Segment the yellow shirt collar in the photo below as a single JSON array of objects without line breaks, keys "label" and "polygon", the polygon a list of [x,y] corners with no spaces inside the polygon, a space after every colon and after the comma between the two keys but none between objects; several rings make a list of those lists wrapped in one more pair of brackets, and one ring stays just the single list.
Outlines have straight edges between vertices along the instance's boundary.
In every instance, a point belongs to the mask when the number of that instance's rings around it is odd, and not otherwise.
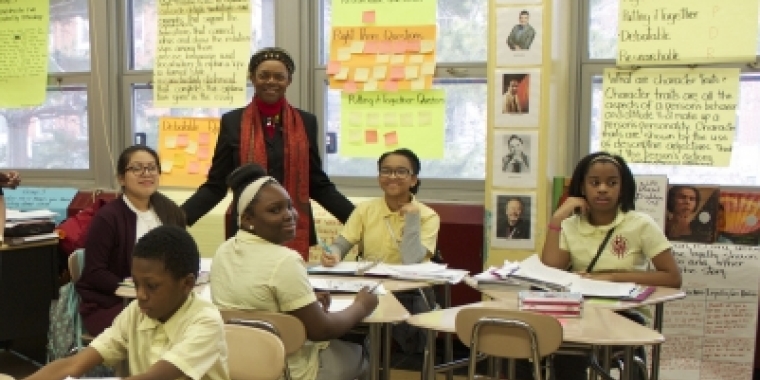
[{"label": "yellow shirt collar", "polygon": [[584,235],[588,235],[592,234],[597,231],[606,232],[613,228],[618,226],[625,219],[625,213],[621,210],[619,208],[616,216],[612,223],[603,226],[599,226],[591,225],[585,215],[578,218],[579,228],[579,232]]},{"label": "yellow shirt collar", "polygon": [[178,322],[187,311],[195,300],[195,292],[191,291],[189,295],[181,307],[164,323],[141,314],[142,318],[138,326],[138,331],[155,329],[162,325],[167,336],[170,341],[174,341],[178,334],[177,327],[178,329],[179,322]]},{"label": "yellow shirt collar", "polygon": [[[386,201],[385,201],[384,197],[380,197],[381,201],[382,207],[381,211],[383,216],[395,215],[399,215],[399,211],[391,211],[388,206]],[[416,199],[415,195],[412,195],[412,199],[410,203],[417,205],[419,208],[419,203]]]}]

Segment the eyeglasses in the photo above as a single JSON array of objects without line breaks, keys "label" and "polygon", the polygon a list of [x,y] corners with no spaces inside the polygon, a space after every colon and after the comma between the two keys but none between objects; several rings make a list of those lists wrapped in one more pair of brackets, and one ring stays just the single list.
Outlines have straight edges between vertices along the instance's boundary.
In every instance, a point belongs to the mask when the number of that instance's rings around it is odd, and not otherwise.
[{"label": "eyeglasses", "polygon": [[284,82],[288,79],[287,75],[279,72],[273,72],[261,71],[256,74],[256,77],[258,80],[266,82],[272,80],[276,82]]},{"label": "eyeglasses", "polygon": [[133,165],[135,166],[130,166],[125,169],[129,171],[133,174],[137,176],[141,175],[147,171],[148,174],[153,175],[157,174],[159,170],[158,166],[156,165],[147,165],[143,166],[139,165]]},{"label": "eyeglasses", "polygon": [[409,169],[401,167],[397,168],[381,168],[379,172],[380,176],[385,177],[390,177],[393,175],[400,179],[404,179],[410,176],[411,172]]}]

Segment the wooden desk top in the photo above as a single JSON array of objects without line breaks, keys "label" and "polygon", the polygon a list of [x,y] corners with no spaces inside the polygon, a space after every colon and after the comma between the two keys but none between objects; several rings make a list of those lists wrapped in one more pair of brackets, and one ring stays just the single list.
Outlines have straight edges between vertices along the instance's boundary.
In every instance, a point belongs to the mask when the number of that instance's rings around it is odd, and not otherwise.
[{"label": "wooden desk top", "polygon": [[[584,306],[603,308],[613,310],[624,310],[631,309],[642,306],[654,305],[684,298],[686,295],[682,290],[678,289],[662,287],[658,287],[647,299],[641,302],[636,302],[616,300],[590,298],[585,300]],[[518,289],[511,289],[505,286],[505,289],[490,288],[478,289],[485,295],[495,300],[511,300],[516,299]]]},{"label": "wooden desk top", "polygon": [[[563,326],[564,342],[603,346],[614,345],[645,345],[658,344],[664,342],[664,336],[653,330],[629,320],[608,309],[589,307],[585,307],[582,318],[558,318]],[[458,312],[463,308],[480,307],[490,307],[516,310],[518,305],[515,297],[510,300],[480,302],[448,309],[443,309],[411,316],[406,322],[414,326],[441,332],[455,333],[455,319]]]}]

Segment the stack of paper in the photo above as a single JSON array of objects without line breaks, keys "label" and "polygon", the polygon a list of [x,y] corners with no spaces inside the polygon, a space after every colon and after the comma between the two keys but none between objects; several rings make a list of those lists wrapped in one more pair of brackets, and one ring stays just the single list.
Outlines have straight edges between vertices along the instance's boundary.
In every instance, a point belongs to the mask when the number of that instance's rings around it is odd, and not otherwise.
[{"label": "stack of paper", "polygon": [[450,269],[444,264],[440,264],[429,262],[424,263],[403,265],[404,264],[395,265],[382,263],[362,262],[341,262],[333,267],[316,266],[309,269],[309,273],[316,274],[353,275],[358,274],[361,270],[366,269],[363,275],[370,276],[392,277],[398,279],[411,280],[448,282],[454,284],[459,283],[469,272],[465,270]]},{"label": "stack of paper", "polygon": [[54,230],[56,213],[49,210],[34,210],[30,211],[6,210],[6,222],[4,228],[5,243],[12,245],[22,245],[28,243],[57,239],[59,236]]},{"label": "stack of paper", "polygon": [[373,294],[382,295],[388,294],[386,290],[378,280],[369,280],[349,279],[345,280],[341,279],[319,278],[310,278],[309,281],[312,287],[317,290],[328,291],[332,293],[358,293],[362,288],[366,287],[370,289],[374,289]]},{"label": "stack of paper", "polygon": [[548,292],[526,291],[521,291],[518,296],[519,310],[528,311],[559,317],[579,317],[582,315],[583,303],[583,297],[580,293],[568,292]]}]

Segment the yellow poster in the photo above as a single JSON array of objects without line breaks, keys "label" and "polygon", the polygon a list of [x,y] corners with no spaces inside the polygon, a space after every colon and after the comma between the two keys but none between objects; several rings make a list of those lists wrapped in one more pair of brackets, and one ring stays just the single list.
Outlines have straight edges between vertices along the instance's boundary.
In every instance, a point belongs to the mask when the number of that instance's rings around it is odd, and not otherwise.
[{"label": "yellow poster", "polygon": [[421,158],[430,159],[443,159],[444,146],[445,116],[445,92],[441,90],[427,90],[425,91],[367,92],[352,94],[342,93],[341,104],[340,150],[343,157],[376,157],[385,152],[399,148],[410,148]]},{"label": "yellow poster", "polygon": [[332,26],[350,26],[375,25],[397,26],[402,25],[435,25],[437,22],[436,18],[437,0],[416,0],[412,1],[384,0],[374,0],[370,1],[358,0],[332,0],[331,6]]},{"label": "yellow poster", "polygon": [[327,68],[327,73],[330,77],[330,87],[349,93],[360,91],[379,91],[420,90],[432,88],[436,59],[435,55],[436,25],[426,26],[366,27],[333,27],[330,48],[330,61]]},{"label": "yellow poster", "polygon": [[205,182],[211,163],[220,127],[220,118],[194,118],[172,117],[161,117],[159,122],[158,151],[161,161],[162,174],[161,179],[161,186],[196,188]]},{"label": "yellow poster", "polygon": [[40,105],[44,103],[46,96],[48,69],[48,58],[49,0],[26,0],[22,1],[0,1],[0,107],[24,107]]},{"label": "yellow poster", "polygon": [[622,66],[633,65],[677,65],[703,63],[754,62],[756,57],[758,29],[758,0],[620,0],[617,64]]},{"label": "yellow poster", "polygon": [[622,155],[628,162],[637,163],[672,165],[729,166],[736,125],[736,115],[739,87],[740,68],[699,69],[642,69],[634,71],[607,69],[604,74],[602,117],[602,150]]},{"label": "yellow poster", "polygon": [[249,0],[224,0],[226,1],[186,2],[160,1],[158,7],[158,41],[153,78],[154,90],[154,104],[159,107],[235,107],[247,104],[246,91],[247,69],[251,50],[251,20]]}]

